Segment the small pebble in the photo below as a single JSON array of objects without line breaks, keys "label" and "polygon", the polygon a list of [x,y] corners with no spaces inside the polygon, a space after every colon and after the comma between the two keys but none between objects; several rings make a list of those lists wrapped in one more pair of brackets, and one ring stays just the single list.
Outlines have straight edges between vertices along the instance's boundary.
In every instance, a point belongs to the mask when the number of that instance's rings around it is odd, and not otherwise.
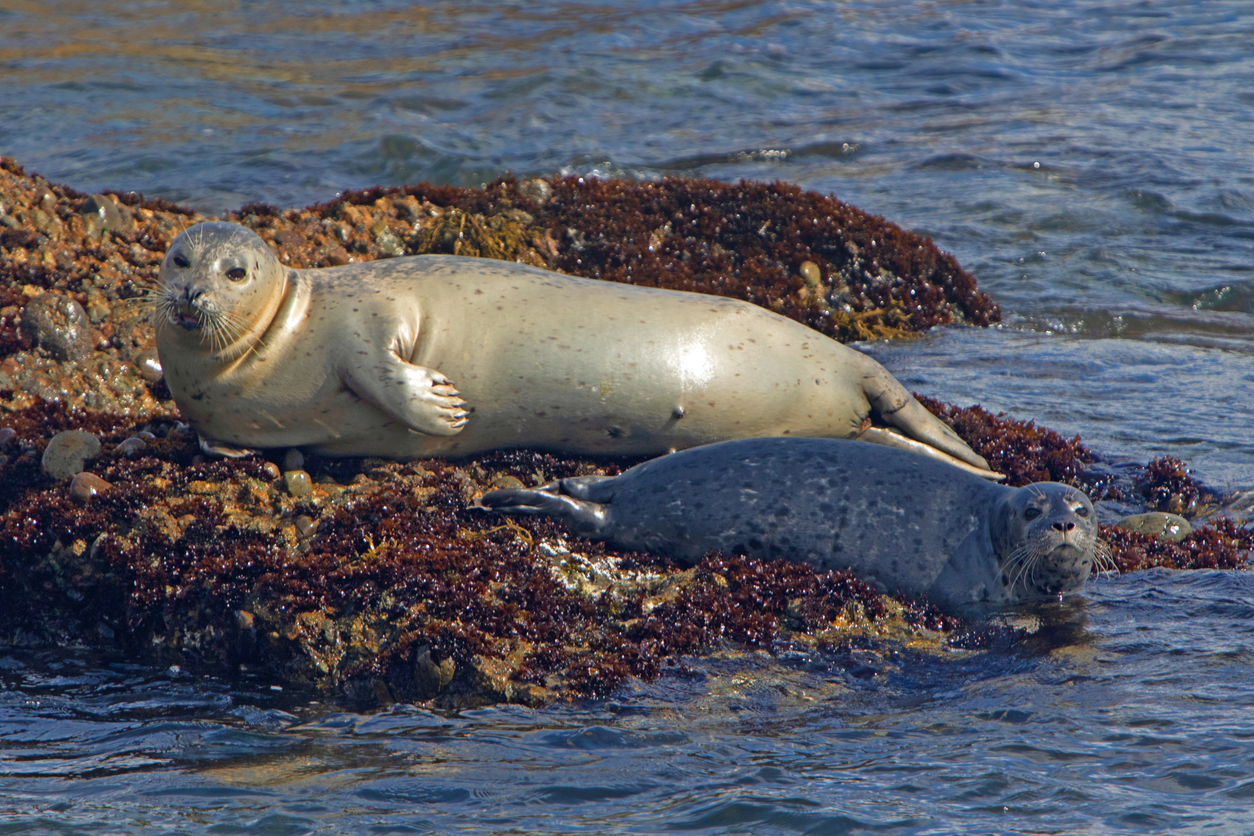
[{"label": "small pebble", "polygon": [[404,255],[405,251],[404,241],[395,234],[385,228],[384,230],[376,235],[376,246],[380,253],[386,256],[393,257]]},{"label": "small pebble", "polygon": [[31,211],[31,221],[37,230],[50,236],[54,235],[61,225],[59,220],[39,209],[35,209]]},{"label": "small pebble", "polygon": [[97,437],[90,433],[80,430],[71,430],[58,433],[51,439],[42,456],[42,468],[45,474],[54,479],[61,480],[70,478],[84,470],[86,461],[98,455],[101,449],[101,443]]},{"label": "small pebble", "polygon": [[156,348],[151,348],[142,352],[134,358],[134,363],[143,379],[151,383],[161,380],[163,376],[163,369]]},{"label": "small pebble", "polygon": [[277,480],[281,474],[279,467],[275,463],[267,461],[264,465],[263,468],[267,478],[271,480]]},{"label": "small pebble", "polygon": [[98,238],[104,230],[120,230],[125,223],[115,202],[107,196],[99,194],[92,194],[80,210],[86,225],[88,238]]},{"label": "small pebble", "polygon": [[542,206],[548,201],[552,193],[552,188],[546,181],[539,179],[531,179],[523,182],[517,186],[517,191],[523,196],[532,200],[539,205]]},{"label": "small pebble", "polygon": [[507,474],[501,474],[492,480],[491,487],[498,489],[515,489],[520,490],[526,487],[523,482],[513,475]]},{"label": "small pebble", "polygon": [[85,503],[102,492],[112,487],[111,483],[89,472],[84,471],[75,475],[71,481],[69,491],[71,498],[81,503]]},{"label": "small pebble", "polygon": [[10,427],[0,428],[0,447],[6,446],[16,435],[16,430]]},{"label": "small pebble", "polygon": [[295,471],[302,470],[304,466],[304,457],[298,448],[291,448],[286,451],[283,461],[283,471]]},{"label": "small pebble", "polygon": [[32,299],[24,307],[22,313],[21,331],[52,357],[61,361],[82,359],[91,354],[95,347],[95,337],[86,312],[75,299],[48,292]]},{"label": "small pebble", "polygon": [[306,515],[299,515],[294,519],[294,524],[297,534],[300,539],[307,539],[315,533],[316,529],[316,525],[313,519]]},{"label": "small pebble", "polygon": [[148,445],[143,439],[137,436],[132,436],[117,444],[114,450],[115,454],[122,455],[131,458],[146,449]]},{"label": "small pebble", "polygon": [[1191,524],[1184,518],[1174,514],[1158,512],[1150,512],[1126,517],[1116,522],[1115,526],[1135,533],[1151,535],[1161,540],[1174,543],[1180,542],[1193,532]]},{"label": "small pebble", "polygon": [[292,470],[284,473],[284,478],[287,489],[290,495],[294,497],[306,497],[312,495],[313,485],[308,473],[302,470]]},{"label": "small pebble", "polygon": [[805,261],[800,267],[800,274],[808,286],[814,287],[819,285],[821,281],[821,271],[817,264],[811,261]]}]

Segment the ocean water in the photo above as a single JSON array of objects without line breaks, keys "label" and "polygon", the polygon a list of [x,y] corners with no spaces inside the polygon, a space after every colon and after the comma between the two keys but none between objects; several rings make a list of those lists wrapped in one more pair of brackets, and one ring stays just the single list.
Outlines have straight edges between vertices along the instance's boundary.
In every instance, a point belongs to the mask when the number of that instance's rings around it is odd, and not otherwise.
[{"label": "ocean water", "polygon": [[1035,642],[949,658],[826,658],[797,652],[694,667],[689,674],[627,689],[606,702],[535,710],[509,706],[441,715],[407,705],[364,716],[256,687],[60,654],[0,654],[0,834],[636,833],[903,834],[1248,833],[1254,831],[1254,724],[1254,655],[1250,648],[1254,574],[1226,572],[1171,573],[1155,570],[1096,582],[1085,600],[1031,615],[1043,623]]},{"label": "ocean water", "polygon": [[[958,404],[976,403],[1076,435],[1112,461],[1179,456],[1216,489],[1254,489],[1254,9],[1242,0],[974,0],[685,2],[658,9],[628,2],[478,3],[76,2],[0,3],[0,150],[39,174],[82,190],[138,190],[216,213],[255,200],[290,207],[328,200],[343,189],[426,180],[474,186],[503,174],[779,179],[830,194],[930,236],[975,275],[1006,313],[998,329],[940,329],[916,341],[863,346],[916,391]],[[76,653],[0,653],[0,833],[615,832],[895,833],[1254,832],[1254,728],[1249,718],[1251,583],[1243,573],[1143,573],[1091,583],[1086,598],[1049,617],[1038,641],[967,656],[855,664],[797,654],[695,667],[693,675],[634,687],[604,703],[528,711],[508,707],[444,717],[407,707],[363,717],[258,683],[224,683],[199,673],[153,671]]]}]

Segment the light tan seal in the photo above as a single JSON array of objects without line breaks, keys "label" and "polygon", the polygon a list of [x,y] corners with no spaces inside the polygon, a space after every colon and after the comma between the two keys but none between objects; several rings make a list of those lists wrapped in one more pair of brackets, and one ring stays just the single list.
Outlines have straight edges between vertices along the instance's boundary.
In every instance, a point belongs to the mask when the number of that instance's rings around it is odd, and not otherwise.
[{"label": "light tan seal", "polygon": [[453,256],[419,256],[322,269],[285,268],[259,236],[242,226],[210,221],[178,235],[163,261],[157,293],[157,346],[168,386],[185,418],[197,429],[207,450],[229,454],[252,448],[307,447],[332,455],[369,455],[401,458],[468,454],[495,448],[524,447],[568,453],[647,456],[732,438],[786,435],[868,438],[934,453],[987,473],[987,463],[917,402],[878,362],[791,320],[747,303],[720,297],[576,278],[515,263]]},{"label": "light tan seal", "polygon": [[622,548],[665,555],[690,565],[711,551],[805,562],[820,571],[849,570],[885,591],[922,597],[951,610],[977,604],[1006,605],[1078,592],[1094,569],[1113,565],[1099,536],[1092,503],[1081,491],[1058,483],[1035,483],[1017,489],[998,485],[915,453],[852,441],[794,438],[758,438],[708,445],[647,461],[612,478],[592,476],[563,479],[537,489],[491,491],[480,498],[479,507],[510,513],[547,514],[566,521],[576,534],[609,541]]}]

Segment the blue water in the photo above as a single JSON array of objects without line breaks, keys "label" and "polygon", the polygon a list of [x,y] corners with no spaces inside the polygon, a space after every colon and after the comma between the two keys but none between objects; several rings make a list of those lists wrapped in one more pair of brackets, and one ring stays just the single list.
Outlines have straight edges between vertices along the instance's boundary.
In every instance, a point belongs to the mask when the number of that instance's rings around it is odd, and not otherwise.
[{"label": "blue water", "polygon": [[59,659],[51,668],[38,658],[0,657],[4,678],[18,686],[0,695],[0,833],[814,833],[918,834],[1131,832],[1242,833],[1254,831],[1254,725],[1254,654],[1250,649],[1254,574],[1217,572],[1171,573],[1157,571],[1098,581],[1084,601],[1038,631],[1037,644],[939,659],[848,660],[797,653],[725,663],[697,663],[692,675],[627,689],[610,702],[537,711],[508,706],[443,716],[405,705],[367,716],[305,704],[279,707],[265,689],[231,691],[211,680]]},{"label": "blue water", "polygon": [[[474,186],[505,173],[780,179],[828,193],[932,237],[971,271],[1007,314],[999,330],[942,329],[917,342],[864,346],[917,391],[959,404],[977,403],[1075,435],[1112,459],[1178,455],[1218,489],[1254,489],[1254,7],[1245,1],[687,2],[656,9],[626,2],[78,3],[0,3],[0,153],[82,191],[134,189],[217,213],[253,200],[290,207],[328,200],[343,189],[428,180]],[[835,660],[790,657],[701,665],[696,676],[627,689],[611,703],[533,711],[505,708],[442,717],[405,707],[366,718],[258,683],[220,683],[200,673],[166,673],[65,653],[0,656],[0,833],[602,832],[909,833],[1254,832],[1249,624],[1252,592],[1245,574],[1140,574],[1092,585],[1071,630],[1047,628],[1048,640],[955,659],[886,661],[864,680]]]}]

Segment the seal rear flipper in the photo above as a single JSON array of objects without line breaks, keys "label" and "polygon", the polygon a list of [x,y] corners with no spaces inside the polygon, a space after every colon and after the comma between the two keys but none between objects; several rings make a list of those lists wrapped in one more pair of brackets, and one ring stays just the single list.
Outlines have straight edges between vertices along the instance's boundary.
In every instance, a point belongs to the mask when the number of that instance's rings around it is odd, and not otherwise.
[{"label": "seal rear flipper", "polygon": [[974,452],[954,431],[924,408],[888,371],[877,365],[864,375],[862,381],[863,391],[872,409],[883,421],[915,440],[969,464],[986,476],[992,472],[986,460]]},{"label": "seal rear flipper", "polygon": [[[556,483],[551,483],[552,488],[568,496],[587,501],[604,503],[612,499],[612,491],[606,483],[614,481],[615,477],[595,474],[591,475],[565,478]],[[550,484],[542,487],[548,489]],[[603,489],[598,491],[598,485]]]},{"label": "seal rear flipper", "polygon": [[469,413],[464,408],[466,404],[450,380],[438,371],[406,362],[390,353],[381,363],[341,371],[341,379],[347,388],[391,417],[415,431],[431,435],[454,435],[467,424]]},{"label": "seal rear flipper", "polygon": [[504,513],[552,516],[565,522],[577,533],[586,536],[597,536],[608,522],[608,509],[604,505],[550,492],[542,489],[505,489],[489,491],[480,497],[475,507]]},{"label": "seal rear flipper", "polygon": [[905,436],[893,429],[877,427],[870,427],[858,434],[854,439],[918,453],[946,463],[977,476],[994,481],[1004,481],[1007,475],[990,470],[986,467],[982,469],[929,445]]}]

